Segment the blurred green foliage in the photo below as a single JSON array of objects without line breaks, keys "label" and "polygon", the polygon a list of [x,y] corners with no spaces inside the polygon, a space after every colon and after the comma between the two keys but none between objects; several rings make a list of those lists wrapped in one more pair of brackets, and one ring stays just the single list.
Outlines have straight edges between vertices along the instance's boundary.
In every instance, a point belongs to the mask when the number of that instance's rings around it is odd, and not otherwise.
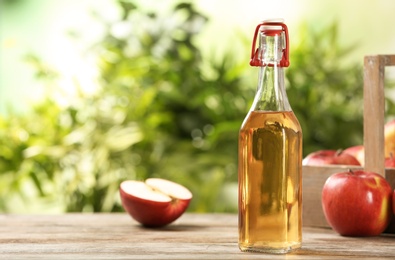
[{"label": "blurred green foliage", "polygon": [[299,39],[291,53],[291,65],[287,72],[287,78],[291,86],[288,90],[288,94],[292,106],[302,126],[304,138],[304,155],[323,148],[332,149],[344,149],[353,144],[362,144],[363,128],[363,86],[362,63],[353,63],[347,62],[347,56],[356,46],[344,47],[339,45],[337,24],[335,23],[317,32],[313,32],[304,24],[298,34]]},{"label": "blurred green foliage", "polygon": [[[109,22],[99,17],[106,32],[101,40],[89,50],[96,55],[100,72],[98,90],[93,94],[87,94],[76,82],[77,95],[72,97],[61,96],[62,106],[58,103],[59,93],[55,91],[58,75],[35,56],[28,56],[28,60],[35,68],[37,75],[49,89],[47,96],[25,115],[13,114],[0,118],[0,209],[5,212],[44,211],[121,211],[118,189],[120,182],[127,179],[142,180],[149,177],[159,177],[176,181],[191,189],[194,196],[189,210],[196,212],[235,212],[237,208],[237,149],[238,131],[253,99],[257,77],[251,77],[251,69],[248,65],[249,33],[244,40],[247,57],[241,64],[234,56],[242,51],[234,50],[226,53],[219,61],[204,59],[201,51],[194,41],[209,20],[191,4],[181,2],[166,16],[141,9],[130,1],[118,1],[121,14],[118,21]],[[341,148],[362,142],[362,65],[342,62],[352,49],[339,46],[337,39],[337,26],[333,25],[317,33],[305,26],[301,26],[299,41],[291,45],[291,65],[287,72],[287,90],[291,104],[302,125],[304,134],[304,154],[322,148]]]}]

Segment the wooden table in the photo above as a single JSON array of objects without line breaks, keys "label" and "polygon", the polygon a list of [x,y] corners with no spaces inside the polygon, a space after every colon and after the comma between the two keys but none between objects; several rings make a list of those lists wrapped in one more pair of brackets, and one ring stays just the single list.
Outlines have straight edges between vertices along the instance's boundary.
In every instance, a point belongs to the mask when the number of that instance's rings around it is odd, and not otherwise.
[{"label": "wooden table", "polygon": [[274,255],[247,253],[240,252],[237,245],[237,214],[185,214],[178,220],[171,225],[161,229],[147,229],[140,226],[125,213],[115,214],[76,214],[54,215],[0,215],[0,259],[146,259],[395,259],[395,236],[391,235],[369,238],[348,238],[340,236],[329,229],[305,228],[303,232],[304,238],[303,247],[293,253],[285,255]]}]

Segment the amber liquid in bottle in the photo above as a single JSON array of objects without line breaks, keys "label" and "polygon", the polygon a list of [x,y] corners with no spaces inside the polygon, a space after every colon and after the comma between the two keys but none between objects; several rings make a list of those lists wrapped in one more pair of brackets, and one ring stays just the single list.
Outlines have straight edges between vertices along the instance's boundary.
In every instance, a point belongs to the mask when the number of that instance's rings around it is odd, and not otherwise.
[{"label": "amber liquid in bottle", "polygon": [[238,166],[239,182],[239,248],[243,251],[251,251],[271,253],[286,253],[301,246],[302,238],[302,131],[300,125],[289,104],[284,85],[284,74],[282,62],[284,46],[284,33],[275,26],[264,26],[260,27],[260,46],[258,50],[258,65],[253,65],[261,67],[256,95],[253,104],[242,125],[239,134]]},{"label": "amber liquid in bottle", "polygon": [[301,141],[302,135],[298,121],[292,111],[282,112],[251,111],[244,122],[240,131],[239,144],[239,172],[243,172],[239,177],[239,197],[241,206],[239,210],[239,246],[242,251],[259,251],[273,253],[284,253],[301,246],[302,233],[301,212],[301,165],[300,161],[302,150],[302,145]]}]

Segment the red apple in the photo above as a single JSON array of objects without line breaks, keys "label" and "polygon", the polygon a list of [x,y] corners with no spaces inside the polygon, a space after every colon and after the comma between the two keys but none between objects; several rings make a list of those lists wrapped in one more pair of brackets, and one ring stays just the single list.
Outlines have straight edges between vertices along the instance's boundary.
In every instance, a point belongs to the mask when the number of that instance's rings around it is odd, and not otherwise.
[{"label": "red apple", "polygon": [[385,157],[390,157],[390,153],[391,153],[395,154],[395,119],[393,119],[385,124],[384,129],[384,139],[385,153]]},{"label": "red apple", "polygon": [[318,165],[316,166],[323,165],[360,165],[360,164],[357,159],[353,156],[349,154],[345,153],[340,150],[322,150],[315,152],[311,153],[304,158],[303,161],[303,165]]},{"label": "red apple", "polygon": [[361,170],[353,171],[336,173],[328,178],[324,185],[322,193],[322,206],[325,217],[328,223],[335,231],[344,236],[373,236],[381,234],[389,224],[391,217],[391,203],[393,192],[391,187],[384,177],[376,173]]},{"label": "red apple", "polygon": [[343,153],[346,153],[351,155],[357,159],[360,164],[360,165],[364,165],[364,146],[362,145],[355,145],[357,146],[352,146],[343,150]]},{"label": "red apple", "polygon": [[392,153],[390,153],[390,157],[385,158],[385,167],[388,168],[395,168],[395,159]]},{"label": "red apple", "polygon": [[187,208],[192,198],[192,194],[188,189],[181,185],[164,179],[156,178],[150,178],[145,181],[146,182],[130,180],[125,181],[120,184],[120,195],[123,207],[128,212],[131,217],[143,225],[149,227],[159,227],[169,224],[181,216]]}]

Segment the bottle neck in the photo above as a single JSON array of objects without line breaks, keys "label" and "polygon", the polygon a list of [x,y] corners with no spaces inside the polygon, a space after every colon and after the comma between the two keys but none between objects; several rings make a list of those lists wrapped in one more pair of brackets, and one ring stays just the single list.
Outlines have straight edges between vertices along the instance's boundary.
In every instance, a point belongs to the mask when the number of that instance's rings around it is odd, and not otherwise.
[{"label": "bottle neck", "polygon": [[291,111],[292,109],[289,103],[285,89],[284,78],[284,69],[279,65],[282,58],[283,43],[281,34],[267,35],[261,32],[260,43],[260,52],[263,66],[260,68],[257,92],[251,110],[258,111]]}]

